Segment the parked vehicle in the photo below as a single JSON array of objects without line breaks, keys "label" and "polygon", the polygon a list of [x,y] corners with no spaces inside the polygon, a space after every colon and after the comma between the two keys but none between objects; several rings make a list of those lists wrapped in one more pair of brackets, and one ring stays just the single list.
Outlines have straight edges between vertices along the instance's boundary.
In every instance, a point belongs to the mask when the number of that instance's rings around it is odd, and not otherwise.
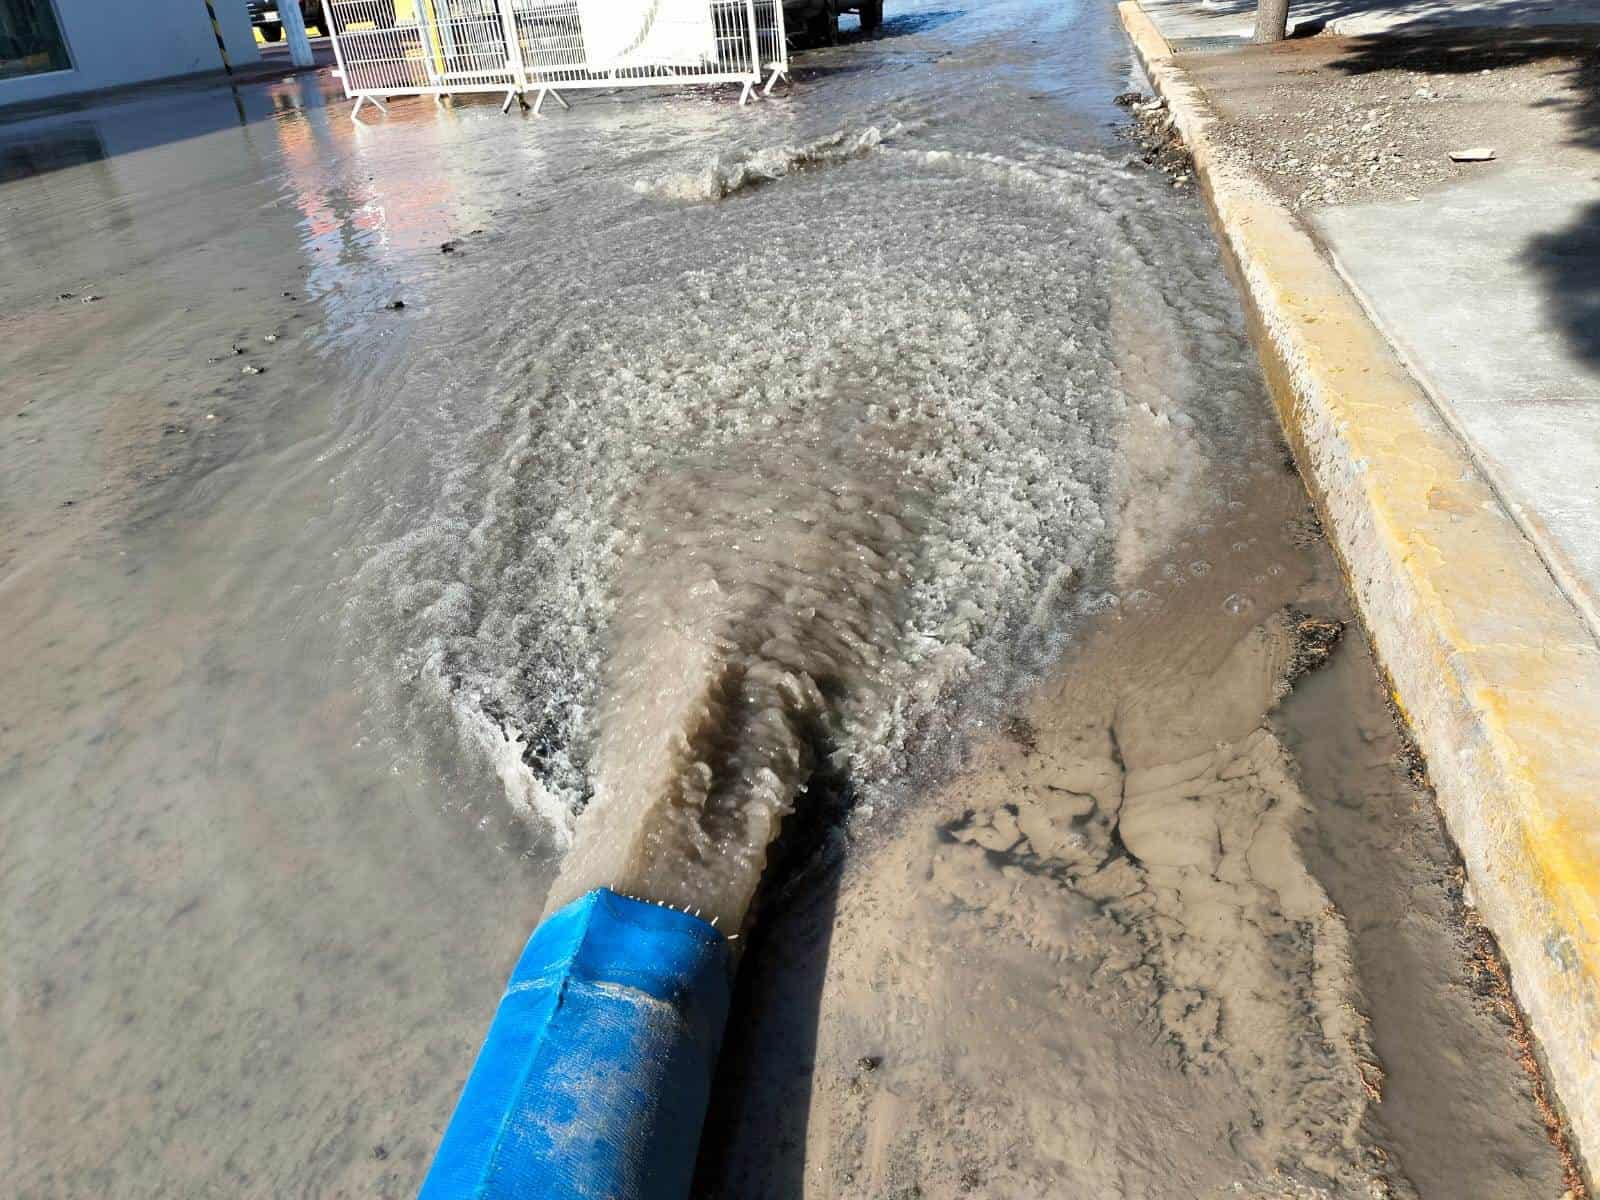
[{"label": "parked vehicle", "polygon": [[784,12],[786,27],[792,39],[808,44],[830,45],[837,42],[839,33],[839,17],[842,12],[857,12],[863,32],[874,32],[883,22],[884,0],[784,0]]},{"label": "parked vehicle", "polygon": [[[341,5],[341,21],[357,25],[368,23],[378,28],[390,28],[396,24],[395,0],[364,0],[358,5]],[[249,0],[245,0],[252,27],[259,29],[266,42],[277,42],[283,37],[283,29],[279,11],[282,3],[293,3],[297,0]],[[308,30],[314,26],[323,34],[330,32],[326,25],[323,0],[298,0],[303,21]]]},{"label": "parked vehicle", "polygon": [[[283,38],[283,26],[279,16],[280,0],[247,0],[247,9],[252,27],[260,31],[264,39],[269,42],[277,42]],[[322,15],[321,0],[298,0],[303,20],[308,29],[314,25],[320,26]],[[281,0],[281,3],[293,3],[297,0]]]}]

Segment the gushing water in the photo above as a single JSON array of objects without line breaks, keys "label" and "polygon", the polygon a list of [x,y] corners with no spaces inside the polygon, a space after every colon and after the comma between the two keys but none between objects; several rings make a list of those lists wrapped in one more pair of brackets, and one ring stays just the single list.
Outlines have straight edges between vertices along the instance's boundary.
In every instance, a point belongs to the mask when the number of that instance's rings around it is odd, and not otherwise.
[{"label": "gushing water", "polygon": [[855,445],[831,446],[825,428],[817,434],[665,473],[648,485],[633,512],[605,674],[593,798],[577,823],[575,843],[549,900],[552,908],[600,885],[703,912],[726,928],[738,928],[760,879],[769,848],[820,753],[847,740],[848,714],[872,713],[900,673],[891,669],[903,629],[903,588],[911,576],[915,517],[890,472]]},{"label": "gushing water", "polygon": [[[514,808],[570,848],[549,903],[601,884],[741,922],[775,836],[822,754],[865,804],[893,802],[960,752],[963,729],[983,720],[1057,653],[1077,614],[1092,612],[1185,511],[1168,448],[1206,444],[1244,464],[1260,438],[1238,432],[1237,404],[1254,384],[1236,348],[1204,365],[1187,357],[1194,336],[1237,348],[1237,319],[1219,275],[1172,267],[1172,247],[1199,254],[1206,233],[1190,214],[1155,203],[1161,186],[1100,155],[1027,144],[1014,156],[973,150],[910,107],[899,117],[876,124],[739,160],[790,163],[770,185],[724,199],[726,187],[685,191],[677,170],[638,190],[622,211],[650,260],[599,258],[598,278],[554,317],[518,309],[486,331],[500,358],[486,384],[491,415],[447,481],[433,517],[379,551],[363,571],[361,615],[386,618],[370,630],[381,678],[421,679],[420,700],[445,703],[464,734],[498,763]],[[1114,515],[1130,516],[1115,555],[1105,535]]]}]

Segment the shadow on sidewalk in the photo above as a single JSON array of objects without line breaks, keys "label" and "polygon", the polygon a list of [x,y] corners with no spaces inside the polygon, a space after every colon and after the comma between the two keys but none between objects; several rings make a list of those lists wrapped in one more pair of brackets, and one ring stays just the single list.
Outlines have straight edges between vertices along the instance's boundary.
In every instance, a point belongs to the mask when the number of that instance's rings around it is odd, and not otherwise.
[{"label": "shadow on sidewalk", "polygon": [[[1438,75],[1464,75],[1548,63],[1561,86],[1533,107],[1559,110],[1569,122],[1568,145],[1600,153],[1600,26],[1551,26],[1519,29],[1438,30],[1415,34],[1390,34],[1354,39],[1350,53],[1329,65],[1352,75],[1387,70],[1408,70]],[[1600,369],[1600,202],[1594,202],[1565,228],[1535,234],[1527,242],[1519,261],[1541,280],[1549,322],[1561,331],[1574,354],[1586,365]],[[1600,157],[1596,158],[1593,178],[1600,177]]]},{"label": "shadow on sidewalk", "polygon": [[1542,277],[1547,293],[1547,305],[1552,319],[1562,327],[1575,352],[1589,365],[1600,368],[1600,201],[1587,207],[1580,218],[1567,228],[1531,239],[1524,252],[1524,261]]}]

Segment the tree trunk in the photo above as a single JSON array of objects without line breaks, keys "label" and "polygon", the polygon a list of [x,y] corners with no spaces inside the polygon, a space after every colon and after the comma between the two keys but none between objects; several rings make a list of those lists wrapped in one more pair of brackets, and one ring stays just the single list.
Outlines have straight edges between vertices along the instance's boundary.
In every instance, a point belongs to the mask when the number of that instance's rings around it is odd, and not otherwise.
[{"label": "tree trunk", "polygon": [[1258,0],[1258,9],[1254,40],[1257,44],[1279,42],[1285,40],[1287,32],[1289,0]]}]

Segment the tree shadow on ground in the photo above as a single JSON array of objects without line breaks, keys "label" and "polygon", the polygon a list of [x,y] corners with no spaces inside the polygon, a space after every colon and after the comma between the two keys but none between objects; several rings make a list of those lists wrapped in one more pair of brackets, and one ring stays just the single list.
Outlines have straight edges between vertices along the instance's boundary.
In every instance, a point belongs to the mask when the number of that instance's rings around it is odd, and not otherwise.
[{"label": "tree shadow on ground", "polygon": [[[1445,76],[1477,74],[1521,66],[1550,65],[1551,93],[1532,107],[1559,111],[1569,123],[1568,146],[1600,153],[1600,26],[1548,26],[1516,29],[1446,29],[1410,34],[1392,33],[1352,39],[1349,52],[1329,65],[1352,75],[1382,71],[1405,70]],[[1545,292],[1548,320],[1562,331],[1574,354],[1587,365],[1600,368],[1600,203],[1589,204],[1568,227],[1536,234],[1527,241],[1519,262],[1537,275]],[[1588,178],[1600,177],[1599,156]]]}]

